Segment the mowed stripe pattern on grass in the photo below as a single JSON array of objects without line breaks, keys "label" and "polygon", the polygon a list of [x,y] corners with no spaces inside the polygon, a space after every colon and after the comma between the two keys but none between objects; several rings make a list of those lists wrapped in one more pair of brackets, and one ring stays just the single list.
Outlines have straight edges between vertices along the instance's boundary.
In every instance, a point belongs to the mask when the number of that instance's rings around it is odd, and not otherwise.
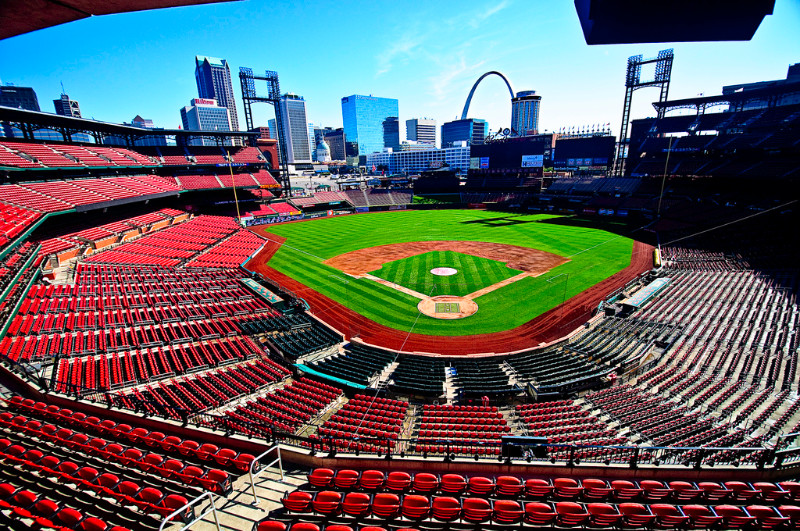
[{"label": "mowed stripe pattern on grass", "polygon": [[[516,275],[521,272],[510,268],[502,262],[451,251],[433,251],[384,264],[382,268],[370,274],[430,296],[447,295],[463,296]],[[448,276],[432,275],[431,270],[438,267],[450,267],[457,270],[456,274]]]},{"label": "mowed stripe pattern on grass", "polygon": [[[454,336],[497,332],[517,327],[630,265],[632,240],[601,230],[541,222],[558,216],[544,215],[522,215],[470,210],[442,210],[438,211],[402,211],[344,216],[270,226],[267,231],[288,239],[269,262],[270,266],[374,321],[393,328],[427,335]],[[446,321],[418,315],[418,299],[370,280],[348,277],[338,270],[322,264],[323,260],[354,250],[399,242],[448,241],[480,241],[516,245],[538,249],[570,258],[568,262],[536,278],[525,278],[476,299],[480,310],[470,318]],[[324,319],[325,308],[314,310]]]}]

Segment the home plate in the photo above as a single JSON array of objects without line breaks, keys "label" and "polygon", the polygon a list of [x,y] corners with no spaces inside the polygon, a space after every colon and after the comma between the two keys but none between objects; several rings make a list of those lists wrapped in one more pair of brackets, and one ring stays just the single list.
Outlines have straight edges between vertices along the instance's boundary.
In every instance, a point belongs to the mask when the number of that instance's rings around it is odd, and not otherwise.
[{"label": "home plate", "polygon": [[430,271],[431,274],[439,276],[451,276],[457,274],[458,271],[456,269],[448,267],[438,267],[431,270]]}]

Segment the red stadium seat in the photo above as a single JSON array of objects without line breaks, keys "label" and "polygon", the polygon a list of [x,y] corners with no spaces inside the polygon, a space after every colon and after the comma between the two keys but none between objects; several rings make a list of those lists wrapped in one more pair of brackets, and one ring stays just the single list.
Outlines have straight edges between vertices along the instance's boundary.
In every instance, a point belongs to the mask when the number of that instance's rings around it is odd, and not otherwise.
[{"label": "red stadium seat", "polygon": [[502,524],[515,524],[521,522],[526,513],[518,501],[511,500],[498,500],[494,502],[493,507],[492,519],[495,523]]},{"label": "red stadium seat", "polygon": [[541,479],[528,479],[525,483],[525,493],[528,498],[545,498],[550,496],[554,490],[554,485],[547,480]]},{"label": "red stadium seat", "polygon": [[466,489],[467,485],[465,478],[459,474],[448,473],[441,476],[440,488],[443,493],[448,494],[461,494]]},{"label": "red stadium seat", "polygon": [[720,527],[727,529],[739,529],[752,526],[757,521],[756,517],[748,514],[746,512],[742,507],[724,504],[714,506],[713,510],[721,519]]},{"label": "red stadium seat", "polygon": [[429,494],[435,492],[439,487],[439,478],[435,475],[430,473],[426,473],[415,473],[413,480],[413,490],[416,492],[425,493]]},{"label": "red stadium seat", "polygon": [[488,478],[481,476],[474,476],[469,478],[468,483],[468,492],[473,495],[482,496],[489,496],[495,489],[495,482]]},{"label": "red stadium seat", "polygon": [[314,497],[312,503],[315,512],[327,516],[331,516],[339,514],[341,511],[341,507],[342,497],[341,493],[333,491],[319,491]]},{"label": "red stadium seat", "polygon": [[348,469],[342,469],[337,472],[334,478],[334,484],[338,489],[347,490],[355,488],[358,483],[359,478],[359,474],[357,471]]},{"label": "red stadium seat", "polygon": [[597,503],[595,502],[586,504],[586,509],[590,515],[589,522],[591,527],[597,527],[601,528],[608,527],[616,527],[621,520],[622,516],[618,509],[611,505],[606,503]]},{"label": "red stadium seat", "polygon": [[688,505],[684,505],[682,508],[683,513],[689,517],[689,526],[698,529],[702,528],[704,529],[714,527],[718,525],[722,521],[722,517],[714,513],[713,508],[701,505],[692,504]]},{"label": "red stadium seat", "polygon": [[362,490],[373,491],[379,490],[384,486],[386,479],[384,473],[378,470],[366,470],[363,471],[359,480],[359,485]]},{"label": "red stadium seat", "polygon": [[431,503],[427,496],[410,494],[403,497],[401,509],[402,516],[410,520],[421,520],[426,518],[429,516],[431,509]]},{"label": "red stadium seat", "polygon": [[537,502],[525,503],[525,513],[524,522],[531,525],[538,526],[552,526],[556,519],[557,514],[551,505],[549,504]]},{"label": "red stadium seat", "polygon": [[655,522],[658,527],[663,528],[679,528],[684,526],[689,522],[689,517],[682,512],[679,507],[668,504],[653,504],[649,506],[651,511],[655,516]]},{"label": "red stadium seat", "polygon": [[[760,529],[778,529],[783,528],[790,523],[790,518],[777,508],[760,505],[750,505],[745,507],[746,512],[757,519],[756,527]],[[791,521],[795,522],[800,521],[800,519]],[[794,527],[797,528],[796,522]]]},{"label": "red stadium seat", "polygon": [[280,500],[286,510],[290,512],[301,513],[310,513],[312,510],[312,503],[313,497],[311,493],[300,491],[293,491],[295,492],[288,493]]},{"label": "red stadium seat", "polygon": [[620,523],[622,527],[635,528],[647,528],[653,523],[656,517],[646,506],[638,503],[627,502],[618,504],[618,509],[622,516]]},{"label": "red stadium seat", "polygon": [[632,482],[625,480],[614,480],[610,483],[613,490],[613,497],[617,500],[621,501],[626,500],[631,500],[639,497],[642,493],[642,489]]},{"label": "red stadium seat", "polygon": [[409,473],[400,471],[391,471],[387,476],[385,485],[386,489],[396,492],[406,492],[410,489],[412,480]]},{"label": "red stadium seat", "polygon": [[259,522],[256,528],[256,531],[287,531],[287,526],[284,522],[278,521],[263,521]]},{"label": "red stadium seat", "polygon": [[431,513],[434,519],[443,522],[451,522],[457,520],[461,514],[461,505],[458,499],[451,497],[439,496],[432,499]]},{"label": "red stadium seat", "polygon": [[525,486],[518,477],[512,476],[499,476],[496,480],[496,495],[512,497],[518,496],[525,490]]},{"label": "red stadium seat", "polygon": [[370,504],[371,502],[369,494],[358,492],[348,492],[345,496],[341,506],[342,510],[344,514],[358,518],[368,515],[370,511]]},{"label": "red stadium seat", "polygon": [[396,494],[390,493],[378,493],[373,496],[372,505],[372,514],[377,517],[383,519],[394,519],[400,512],[400,499]]},{"label": "red stadium seat", "polygon": [[477,524],[486,522],[490,520],[493,512],[492,507],[488,500],[481,498],[465,498],[462,503],[462,519],[468,522]]}]

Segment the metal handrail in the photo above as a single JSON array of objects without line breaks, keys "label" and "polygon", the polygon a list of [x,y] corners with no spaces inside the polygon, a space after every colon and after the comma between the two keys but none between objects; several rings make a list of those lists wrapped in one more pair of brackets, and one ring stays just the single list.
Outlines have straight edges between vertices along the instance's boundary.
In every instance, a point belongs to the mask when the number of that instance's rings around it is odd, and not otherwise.
[{"label": "metal handrail", "polygon": [[190,527],[205,517],[209,512],[213,513],[217,531],[221,531],[220,525],[214,502],[214,498],[211,492],[205,492],[193,500],[182,507],[176,510],[165,518],[162,522],[159,528],[159,531],[163,531],[168,522],[182,513],[185,509],[196,506],[202,499],[207,497],[210,502],[210,510],[208,509],[179,529],[182,531]]},{"label": "metal handrail", "polygon": [[[258,456],[250,463],[249,472],[249,476],[253,499],[252,505],[258,505],[258,497],[256,493],[254,479],[263,473],[268,468],[273,466],[277,461],[282,483],[285,479],[285,478],[282,466],[282,462],[280,446],[276,444]],[[258,472],[254,472],[254,467],[260,463],[260,459],[275,450],[277,450],[277,458],[261,468]]]}]

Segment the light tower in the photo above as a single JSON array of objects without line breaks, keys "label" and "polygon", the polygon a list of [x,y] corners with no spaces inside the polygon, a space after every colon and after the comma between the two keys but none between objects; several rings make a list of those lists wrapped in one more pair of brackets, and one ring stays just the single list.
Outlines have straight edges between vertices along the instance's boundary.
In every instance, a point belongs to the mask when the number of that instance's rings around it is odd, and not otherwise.
[{"label": "light tower", "polygon": [[[627,65],[626,78],[626,90],[622,117],[621,130],[616,152],[615,161],[614,175],[620,176],[624,174],[628,143],[628,130],[633,92],[638,89],[653,86],[660,87],[659,103],[667,100],[674,54],[672,49],[660,50],[656,58],[643,59],[641,54],[629,57]],[[642,65],[655,63],[655,73],[653,79],[642,81],[641,76]],[[659,118],[663,117],[663,108],[659,107],[658,114]]]}]

